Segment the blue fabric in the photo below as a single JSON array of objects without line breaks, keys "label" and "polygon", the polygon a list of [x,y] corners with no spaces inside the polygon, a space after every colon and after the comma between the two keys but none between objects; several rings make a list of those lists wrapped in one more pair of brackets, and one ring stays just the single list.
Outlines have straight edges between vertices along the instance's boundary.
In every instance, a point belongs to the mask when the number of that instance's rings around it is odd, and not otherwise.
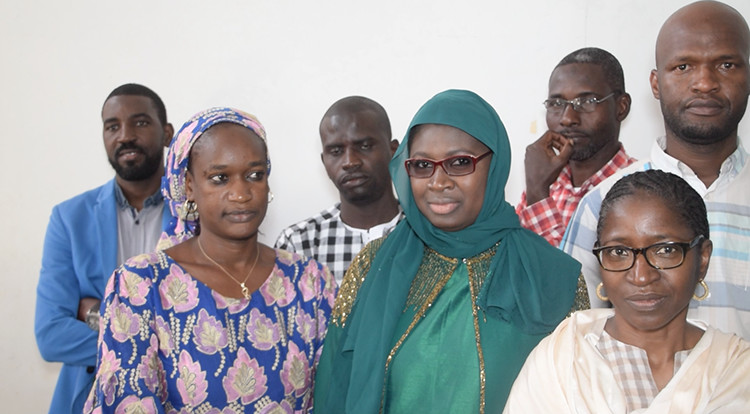
[{"label": "blue fabric", "polygon": [[95,412],[191,412],[210,413],[231,412],[278,412],[311,412],[313,371],[321,350],[336,291],[336,285],[330,272],[319,263],[291,252],[276,250],[275,266],[266,280],[248,299],[235,299],[224,297],[196,279],[163,251],[132,257],[116,271],[107,288],[103,304],[102,339],[99,345],[99,363],[93,397],[84,408],[84,413]]},{"label": "blue fabric", "polygon": [[[84,297],[102,298],[107,280],[117,266],[117,217],[114,179],[103,185],[72,198],[54,207],[51,214],[44,243],[35,314],[35,334],[40,353],[46,361],[63,363],[51,404],[50,413],[80,413],[94,378],[93,368],[88,373],[86,368],[95,366],[97,334],[77,319],[79,300]],[[169,211],[164,208],[163,225],[169,221]]]}]

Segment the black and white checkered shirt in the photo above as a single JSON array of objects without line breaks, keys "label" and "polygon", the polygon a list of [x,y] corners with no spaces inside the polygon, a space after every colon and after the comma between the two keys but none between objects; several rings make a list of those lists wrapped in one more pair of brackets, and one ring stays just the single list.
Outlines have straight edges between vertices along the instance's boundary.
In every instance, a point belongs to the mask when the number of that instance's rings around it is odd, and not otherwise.
[{"label": "black and white checkered shirt", "polygon": [[349,227],[340,218],[340,204],[338,203],[330,208],[310,218],[297,223],[283,230],[275,243],[275,247],[299,253],[307,257],[312,258],[328,267],[340,285],[346,270],[357,253],[371,240],[387,234],[404,217],[400,209],[399,214],[391,222],[375,226],[383,230],[375,237],[368,237],[368,230],[360,230]]}]

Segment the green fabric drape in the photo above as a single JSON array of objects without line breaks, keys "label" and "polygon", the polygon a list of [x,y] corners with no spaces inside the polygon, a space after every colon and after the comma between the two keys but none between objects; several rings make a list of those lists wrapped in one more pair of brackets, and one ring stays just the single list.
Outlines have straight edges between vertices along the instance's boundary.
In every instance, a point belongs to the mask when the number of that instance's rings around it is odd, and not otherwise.
[{"label": "green fabric drape", "polygon": [[[316,390],[316,413],[377,413],[382,396],[385,361],[400,319],[412,280],[417,271],[426,245],[448,257],[461,258],[472,257],[500,242],[476,304],[488,315],[508,322],[520,331],[532,335],[549,333],[567,314],[573,302],[580,268],[579,263],[548,244],[543,238],[521,227],[513,208],[504,199],[504,190],[510,167],[510,147],[504,126],[493,108],[479,96],[469,91],[449,90],[432,97],[416,114],[390,165],[390,170],[398,196],[406,217],[386,239],[374,258],[369,272],[361,286],[344,331],[338,333],[337,345],[325,346],[320,369],[329,377],[320,394]],[[408,157],[411,128],[422,124],[440,124],[455,127],[469,134],[493,151],[483,206],[474,224],[460,231],[446,232],[435,227],[419,212],[412,195],[410,182],[403,163]]]}]

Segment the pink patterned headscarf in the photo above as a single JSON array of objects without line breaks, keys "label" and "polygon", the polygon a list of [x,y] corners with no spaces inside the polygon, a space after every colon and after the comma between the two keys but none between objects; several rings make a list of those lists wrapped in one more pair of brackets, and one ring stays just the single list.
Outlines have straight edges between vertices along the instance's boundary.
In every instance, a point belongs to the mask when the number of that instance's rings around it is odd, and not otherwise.
[{"label": "pink patterned headscarf", "polygon": [[[249,129],[266,142],[266,136],[265,129],[255,116],[236,109],[225,107],[217,107],[200,112],[193,116],[182,126],[173,139],[168,150],[165,174],[162,178],[161,190],[169,207],[172,217],[164,231],[156,249],[165,249],[190,238],[194,235],[198,222],[181,218],[181,210],[186,200],[185,181],[188,162],[191,150],[196,141],[211,127],[220,123],[234,123]],[[270,157],[267,157],[267,174],[270,174],[271,166]]]}]

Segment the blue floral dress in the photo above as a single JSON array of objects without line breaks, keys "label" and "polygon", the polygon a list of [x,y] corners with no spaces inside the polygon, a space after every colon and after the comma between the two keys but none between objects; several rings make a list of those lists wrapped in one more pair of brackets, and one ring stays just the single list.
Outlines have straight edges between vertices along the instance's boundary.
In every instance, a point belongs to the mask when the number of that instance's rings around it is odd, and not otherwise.
[{"label": "blue floral dress", "polygon": [[162,251],[133,257],[117,270],[107,285],[101,321],[96,380],[83,413],[115,412],[228,414],[233,413],[273,413],[312,412],[312,384],[336,291],[334,279],[326,268],[314,261],[286,251],[276,250],[276,262],[270,276],[249,299],[226,298],[191,276],[177,263]]}]

